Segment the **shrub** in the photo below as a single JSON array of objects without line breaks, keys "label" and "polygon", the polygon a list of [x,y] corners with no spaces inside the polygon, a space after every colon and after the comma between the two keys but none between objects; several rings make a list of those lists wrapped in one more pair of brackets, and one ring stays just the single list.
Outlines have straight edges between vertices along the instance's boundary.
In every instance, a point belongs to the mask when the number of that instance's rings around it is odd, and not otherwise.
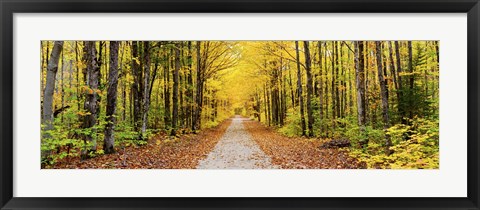
[{"label": "shrub", "polygon": [[279,132],[284,135],[290,137],[297,136],[301,136],[302,134],[301,120],[300,113],[296,110],[292,108],[287,110],[287,116],[285,120],[285,125],[279,129]]},{"label": "shrub", "polygon": [[386,155],[382,149],[384,146],[374,141],[370,141],[366,150],[352,149],[351,154],[353,156],[361,161],[365,162],[369,168],[415,169],[434,169],[439,167],[439,132],[438,119],[432,119],[416,118],[409,122],[410,126],[401,124],[390,127],[387,131],[387,134],[390,135],[393,145],[390,149],[393,153],[390,155]]}]

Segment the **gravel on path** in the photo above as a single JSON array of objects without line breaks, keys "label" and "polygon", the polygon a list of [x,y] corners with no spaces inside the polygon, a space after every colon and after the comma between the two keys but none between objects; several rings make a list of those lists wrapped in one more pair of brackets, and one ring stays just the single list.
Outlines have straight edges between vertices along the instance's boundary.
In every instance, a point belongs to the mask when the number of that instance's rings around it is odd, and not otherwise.
[{"label": "gravel on path", "polygon": [[250,119],[247,118],[243,118],[236,116],[223,136],[214,148],[208,155],[207,157],[199,162],[197,169],[274,169],[279,167],[271,163],[271,159],[262,151],[252,138],[250,134],[245,129],[242,122]]}]

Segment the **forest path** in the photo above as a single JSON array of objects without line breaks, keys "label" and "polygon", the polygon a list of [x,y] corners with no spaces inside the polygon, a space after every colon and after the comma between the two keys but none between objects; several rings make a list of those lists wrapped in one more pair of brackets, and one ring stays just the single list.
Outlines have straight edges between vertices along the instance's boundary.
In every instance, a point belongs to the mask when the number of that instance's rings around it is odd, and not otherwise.
[{"label": "forest path", "polygon": [[197,169],[269,169],[280,168],[277,166],[272,164],[270,159],[260,148],[252,138],[249,132],[244,128],[243,121],[250,119],[246,118],[242,118],[237,116],[232,119],[232,123],[225,132],[225,133],[214,148],[204,160],[199,161]]}]

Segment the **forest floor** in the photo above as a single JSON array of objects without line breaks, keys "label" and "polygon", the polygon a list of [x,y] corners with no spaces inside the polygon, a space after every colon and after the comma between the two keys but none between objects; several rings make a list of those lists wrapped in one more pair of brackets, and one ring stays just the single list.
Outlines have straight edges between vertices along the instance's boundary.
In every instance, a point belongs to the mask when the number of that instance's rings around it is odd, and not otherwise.
[{"label": "forest floor", "polygon": [[254,140],[260,147],[271,159],[273,164],[277,165],[284,169],[347,169],[364,168],[365,166],[353,158],[345,151],[335,148],[323,148],[320,146],[327,141],[320,139],[310,139],[302,137],[287,137],[280,134],[273,129],[253,120],[243,121],[246,129],[252,136]]},{"label": "forest floor", "polygon": [[273,129],[255,121],[237,116],[222,123],[216,127],[204,130],[198,134],[186,134],[173,139],[165,134],[159,134],[150,139],[147,145],[141,146],[130,146],[123,149],[117,149],[117,153],[113,154],[102,155],[82,161],[79,157],[71,158],[66,158],[47,168],[66,169],[91,169],[95,168],[108,169],[135,169],[139,168],[150,169],[281,169],[344,169],[363,168],[362,164],[350,157],[346,151],[335,148],[322,148],[321,145],[326,141],[318,139],[311,139],[300,137],[285,137]]},{"label": "forest floor", "polygon": [[182,135],[177,138],[170,137],[165,134],[159,134],[148,140],[147,145],[126,147],[123,149],[117,149],[117,153],[102,155],[82,161],[79,157],[71,158],[66,158],[58,162],[50,168],[61,169],[148,169],[194,169],[197,167],[199,160],[204,159],[212,150],[228,128],[232,121],[230,118],[213,128],[206,129],[198,134],[188,134]]}]

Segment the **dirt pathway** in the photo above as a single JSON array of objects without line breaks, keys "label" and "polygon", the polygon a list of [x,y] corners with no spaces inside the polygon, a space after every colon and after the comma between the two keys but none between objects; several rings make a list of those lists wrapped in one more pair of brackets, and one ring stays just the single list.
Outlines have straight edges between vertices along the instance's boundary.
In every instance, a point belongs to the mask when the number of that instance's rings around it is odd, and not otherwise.
[{"label": "dirt pathway", "polygon": [[237,116],[232,120],[232,122],[230,126],[217,144],[204,160],[199,161],[197,168],[200,169],[267,169],[280,168],[272,164],[270,159],[253,140],[250,134],[245,129],[242,122],[248,120],[248,119]]}]

